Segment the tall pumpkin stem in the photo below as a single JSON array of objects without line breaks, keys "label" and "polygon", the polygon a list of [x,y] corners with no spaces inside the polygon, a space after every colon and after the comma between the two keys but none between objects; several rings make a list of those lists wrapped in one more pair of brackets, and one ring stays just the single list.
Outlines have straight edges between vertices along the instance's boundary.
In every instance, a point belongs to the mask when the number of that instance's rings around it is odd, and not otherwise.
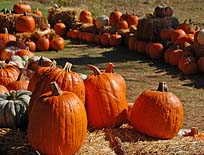
[{"label": "tall pumpkin stem", "polygon": [[167,82],[159,82],[159,85],[157,91],[166,92],[168,92],[168,87],[166,83]]},{"label": "tall pumpkin stem", "polygon": [[92,69],[94,71],[94,75],[100,75],[101,74],[101,70],[100,72],[99,68],[95,67],[97,66],[92,65],[88,64],[90,65],[86,65],[86,68]]},{"label": "tall pumpkin stem", "polygon": [[108,63],[107,67],[105,71],[105,72],[109,73],[113,73],[114,71],[113,72],[114,66],[113,68],[113,63]]},{"label": "tall pumpkin stem", "polygon": [[64,68],[62,69],[68,71],[66,72],[71,72],[71,70],[72,64],[68,62],[66,62]]},{"label": "tall pumpkin stem", "polygon": [[51,81],[50,86],[52,93],[52,95],[55,96],[61,95],[64,93],[62,91],[56,82],[52,82]]}]

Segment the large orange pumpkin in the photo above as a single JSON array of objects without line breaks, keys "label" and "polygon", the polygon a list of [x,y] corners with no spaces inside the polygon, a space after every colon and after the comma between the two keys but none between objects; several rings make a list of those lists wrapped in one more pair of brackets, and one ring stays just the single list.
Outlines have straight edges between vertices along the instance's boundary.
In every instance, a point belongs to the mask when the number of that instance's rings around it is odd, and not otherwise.
[{"label": "large orange pumpkin", "polygon": [[65,91],[61,91],[55,82],[51,84],[51,91],[41,95],[37,102],[33,107],[33,111],[30,116],[28,128],[28,139],[32,147],[36,150],[43,154],[56,155],[71,155],[78,151],[83,144],[85,140],[87,128],[87,120],[86,111],[84,105],[77,95],[71,92]]},{"label": "large orange pumpkin", "polygon": [[42,74],[39,78],[40,78],[36,84],[36,88],[38,89],[34,89],[31,99],[29,107],[29,114],[32,110],[32,106],[34,105],[41,94],[46,92],[50,90],[49,83],[53,81],[56,81],[59,86],[60,86],[62,90],[67,91],[73,92],[74,93],[81,99],[82,103],[86,104],[85,103],[85,88],[83,80],[77,72],[72,72],[71,70],[72,64],[67,62],[64,67],[63,69],[58,67],[54,67],[49,69],[49,71],[46,71],[46,74]]},{"label": "large orange pumpkin", "polygon": [[35,23],[35,18],[34,20],[33,16],[29,15],[28,16],[25,12],[24,15],[17,17],[15,23],[15,29],[16,31],[21,33],[26,32],[32,32],[34,31],[36,26]]},{"label": "large orange pumpkin", "polygon": [[184,113],[182,104],[180,100],[177,96],[170,92],[167,92],[167,86],[165,82],[160,82],[159,85],[158,90],[146,90],[140,94],[136,100],[135,100],[130,116],[130,121],[134,128],[139,131],[150,136],[162,139],[168,139],[172,138],[177,134],[181,127],[183,122]]},{"label": "large orange pumpkin", "polygon": [[99,128],[100,129],[104,128],[115,127],[122,124],[125,119],[126,121],[127,115],[128,105],[126,101],[126,85],[125,81],[121,75],[113,72],[113,65],[114,64],[110,63],[107,66],[106,71],[101,71],[95,66],[91,65],[87,65],[88,68],[92,69],[94,73],[88,76],[85,80],[86,100],[85,104],[87,112],[89,125],[95,128]]}]

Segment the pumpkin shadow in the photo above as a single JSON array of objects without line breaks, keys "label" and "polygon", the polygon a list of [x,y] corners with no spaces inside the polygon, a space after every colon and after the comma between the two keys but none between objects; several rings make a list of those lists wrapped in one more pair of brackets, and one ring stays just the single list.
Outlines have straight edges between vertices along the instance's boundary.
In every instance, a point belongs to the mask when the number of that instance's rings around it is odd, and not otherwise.
[{"label": "pumpkin shadow", "polygon": [[28,141],[27,137],[27,133],[24,131],[17,130],[13,130],[8,128],[1,128],[0,131],[0,154],[3,155],[13,154],[28,155],[38,155],[38,153],[32,149]]},{"label": "pumpkin shadow", "polygon": [[[179,70],[178,67],[169,65],[170,64],[166,64],[163,58],[159,59],[152,59],[146,55],[142,53],[134,52],[128,50],[126,46],[122,46],[118,47],[112,48],[110,50],[106,48],[105,47],[104,52],[100,53],[103,55],[100,57],[93,57],[88,54],[75,58],[61,58],[55,59],[57,62],[57,64],[62,65],[67,61],[74,64],[84,66],[88,64],[91,64],[96,65],[102,63],[104,63],[113,62],[111,63],[118,62],[136,61],[139,63],[147,63],[150,67],[154,67],[157,68],[153,71],[156,73],[160,73],[170,75],[171,77],[181,81],[188,80],[192,81],[191,82],[187,84],[183,84],[183,86],[187,86],[197,88],[197,89],[204,88],[204,79],[203,79],[201,74],[191,75],[186,75]],[[79,47],[82,48],[97,47],[100,45],[92,44],[85,44],[84,46],[83,42],[75,41],[76,40],[72,41],[74,45],[71,45],[75,48]]]}]

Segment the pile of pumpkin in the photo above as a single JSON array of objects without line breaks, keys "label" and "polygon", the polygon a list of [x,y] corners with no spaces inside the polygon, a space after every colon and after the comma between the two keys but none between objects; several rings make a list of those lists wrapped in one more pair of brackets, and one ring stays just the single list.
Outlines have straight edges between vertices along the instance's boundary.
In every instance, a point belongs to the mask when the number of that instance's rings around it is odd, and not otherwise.
[{"label": "pile of pumpkin", "polygon": [[[153,59],[159,59],[163,58],[165,62],[171,65],[176,66],[185,74],[194,74],[200,72],[204,72],[204,45],[203,40],[204,34],[204,30],[197,28],[199,27],[194,28],[191,22],[184,21],[183,23],[179,23],[172,26],[171,25],[167,26],[159,31],[159,37],[155,37],[161,39],[156,42],[152,42],[150,37],[150,41],[138,39],[138,32],[137,27],[139,22],[141,21],[138,16],[126,13],[124,14],[119,11],[112,11],[109,17],[104,15],[94,18],[92,16],[91,11],[85,10],[80,13],[80,22],[84,23],[83,26],[88,24],[95,27],[94,32],[89,32],[89,30],[82,30],[78,27],[75,29],[62,33],[69,38],[83,40],[89,43],[93,43],[100,44],[104,46],[119,46],[125,43],[130,51],[134,51],[140,53],[146,54]],[[155,9],[153,14],[149,15],[152,19],[158,18],[160,19],[170,17],[172,17],[173,13],[173,9],[168,6],[163,7],[157,6]]]},{"label": "pile of pumpkin", "polygon": [[[19,14],[19,15],[15,20],[15,31],[16,35],[10,34],[9,34],[7,29],[5,27],[5,33],[1,33],[0,36],[0,47],[6,51],[8,50],[10,51],[11,50],[9,46],[12,44],[6,45],[10,41],[16,41],[22,42],[27,45],[18,47],[19,48],[23,48],[28,47],[28,50],[33,52],[37,50],[38,51],[45,51],[52,50],[56,51],[64,49],[64,40],[63,38],[56,34],[55,30],[51,29],[48,24],[48,26],[37,28],[36,22],[33,16],[28,13],[31,13],[32,9],[30,5],[26,3],[19,2],[13,6],[13,10],[15,14]],[[37,9],[33,11],[34,15],[35,14],[38,16],[43,16],[42,12],[38,9]],[[27,35],[29,37],[24,37]],[[2,57],[0,59],[4,60]],[[12,52],[15,53],[15,51]]]},{"label": "pile of pumpkin", "polygon": [[[117,127],[127,122],[131,125],[138,131],[153,137],[161,139],[169,139],[174,137],[178,132],[182,125],[183,119],[183,108],[182,104],[177,96],[168,91],[168,88],[165,82],[160,82],[157,90],[146,90],[137,97],[134,103],[133,107],[128,106],[126,99],[126,83],[123,77],[119,74],[114,72],[114,67],[112,63],[108,63],[106,69],[102,71],[95,66],[91,65],[85,66],[89,69],[93,70],[93,74],[91,74],[86,77],[72,71],[71,68],[72,64],[66,63],[63,68],[57,67],[56,62],[44,57],[33,56],[35,54],[24,47],[30,44],[18,42],[13,34],[2,34],[1,55],[2,62],[0,62],[0,101],[0,113],[1,117],[0,122],[0,127],[9,127],[15,129],[23,129],[27,130],[29,142],[33,148],[43,154],[63,154],[61,155],[73,154],[78,151],[83,144],[85,139],[88,126],[96,129],[111,128]],[[201,32],[195,31],[198,33],[196,38],[197,42],[194,41],[195,48],[202,49],[203,43]],[[62,36],[60,26],[62,25],[61,22],[59,27],[55,26],[55,33]],[[161,47],[159,46],[157,50],[150,46],[157,58],[161,58],[157,53]],[[49,29],[45,29],[36,35],[47,34]],[[5,51],[7,47],[14,48]],[[109,42],[104,46],[110,46]],[[173,33],[177,30],[171,30]],[[87,16],[88,19],[92,16]],[[108,32],[102,34],[108,34]]]},{"label": "pile of pumpkin", "polygon": [[93,70],[93,74],[86,76],[82,76],[78,73],[71,71],[72,64],[67,62],[63,68],[57,67],[56,62],[44,57],[33,56],[29,58],[26,69],[21,69],[13,64],[7,64],[1,61],[0,76],[1,87],[0,100],[0,113],[1,117],[0,124],[1,127],[9,127],[15,129],[27,129],[28,139],[33,149],[43,154],[73,154],[79,150],[83,144],[85,139],[88,126],[96,129],[111,128],[118,127],[127,121],[138,131],[153,137],[161,139],[169,139],[174,137],[182,126],[183,118],[183,107],[178,97],[167,91],[167,86],[165,82],[159,84],[158,90],[146,90],[138,96],[133,106],[129,108],[126,99],[126,83],[123,77],[119,74],[114,72],[114,67],[112,63],[108,63],[105,70],[101,70],[95,66],[91,65],[85,66],[89,69]]}]

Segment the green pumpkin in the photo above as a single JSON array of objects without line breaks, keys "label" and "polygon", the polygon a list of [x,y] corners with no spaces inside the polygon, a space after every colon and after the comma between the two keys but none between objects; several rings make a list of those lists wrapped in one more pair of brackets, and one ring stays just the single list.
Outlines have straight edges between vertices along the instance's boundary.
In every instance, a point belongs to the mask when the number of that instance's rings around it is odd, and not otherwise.
[{"label": "green pumpkin", "polygon": [[28,124],[28,117],[27,112],[30,99],[32,92],[23,90],[21,90],[15,91],[13,90],[6,93],[0,93],[0,127],[3,127],[15,129],[26,129]]}]

